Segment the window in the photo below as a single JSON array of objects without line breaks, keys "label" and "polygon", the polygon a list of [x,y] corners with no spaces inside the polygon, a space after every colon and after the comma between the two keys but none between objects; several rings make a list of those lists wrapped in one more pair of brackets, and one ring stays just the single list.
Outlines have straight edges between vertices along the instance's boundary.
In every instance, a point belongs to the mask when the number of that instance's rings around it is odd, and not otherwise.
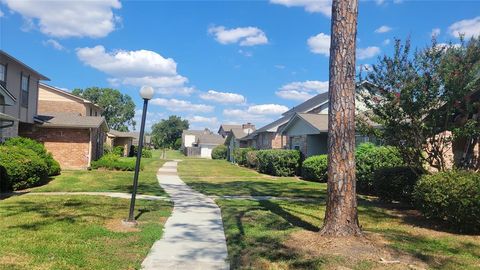
[{"label": "window", "polygon": [[6,78],[6,66],[2,64],[0,64],[0,83],[3,83],[5,86]]},{"label": "window", "polygon": [[26,76],[22,74],[21,77],[21,105],[24,107],[28,107],[29,89],[29,76]]}]

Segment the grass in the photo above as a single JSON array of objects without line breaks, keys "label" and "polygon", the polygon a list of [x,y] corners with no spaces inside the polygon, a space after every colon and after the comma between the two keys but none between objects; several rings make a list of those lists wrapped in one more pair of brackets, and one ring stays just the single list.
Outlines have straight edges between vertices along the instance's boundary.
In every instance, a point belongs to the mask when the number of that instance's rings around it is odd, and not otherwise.
[{"label": "grass", "polygon": [[[120,192],[131,193],[132,189],[133,176],[134,172],[118,171],[91,170],[93,171],[62,171],[61,175],[55,177],[46,185],[31,189],[34,192],[68,192],[91,191],[114,192]],[[154,149],[152,158],[142,158],[142,162],[144,169],[140,172],[138,190],[138,194],[159,195],[165,195],[165,193],[159,186],[156,176],[157,170],[163,165],[165,161],[160,159],[160,151]]]},{"label": "grass", "polygon": [[234,165],[224,160],[213,160],[197,159],[195,160],[187,160],[180,162],[178,168],[180,176],[188,185],[201,192],[208,195],[215,195],[219,196],[226,195],[276,196],[289,197],[324,198],[326,193],[326,185],[314,182],[301,181],[293,177],[274,177],[262,174],[250,169]]},{"label": "grass", "polygon": [[[349,245],[342,249],[339,254],[325,250],[316,242],[311,250],[307,248],[323,223],[325,207],[326,184],[309,182],[293,178],[282,178],[265,176],[248,169],[232,165],[225,161],[207,160],[186,160],[179,163],[179,169],[182,179],[195,189],[210,195],[266,195],[290,197],[313,197],[319,200],[315,202],[282,201],[216,200],[221,208],[232,269],[333,269],[342,266],[352,269],[408,269],[408,265],[384,265],[379,263],[380,254],[366,258],[352,259]],[[408,258],[431,269],[480,269],[480,236],[463,235],[446,232],[440,227],[425,220],[415,211],[398,205],[385,205],[361,196],[359,200],[359,219],[367,238],[403,259]]]},{"label": "grass", "polygon": [[164,221],[170,214],[171,206],[168,202],[154,201],[137,201],[137,213],[139,225],[138,229],[124,231],[120,225],[121,219],[127,215],[129,201],[99,196],[43,196],[25,195],[13,197],[0,201],[0,236],[0,269],[138,269],[154,241],[160,239]]}]

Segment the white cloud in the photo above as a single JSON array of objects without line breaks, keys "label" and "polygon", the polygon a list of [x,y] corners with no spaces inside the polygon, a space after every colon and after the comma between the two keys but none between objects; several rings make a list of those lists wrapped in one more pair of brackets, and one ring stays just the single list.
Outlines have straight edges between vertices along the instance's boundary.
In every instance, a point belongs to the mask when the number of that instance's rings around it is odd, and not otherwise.
[{"label": "white cloud", "polygon": [[219,123],[217,117],[207,117],[195,115],[196,116],[193,116],[187,117],[190,123],[204,123],[210,125],[215,125]]},{"label": "white cloud", "polygon": [[214,35],[217,41],[222,44],[228,44],[239,43],[240,46],[250,46],[266,44],[268,43],[268,39],[265,33],[260,29],[256,27],[242,27],[227,29],[223,26],[219,26],[215,27],[210,27],[208,31],[209,33]]},{"label": "white cloud", "polygon": [[260,115],[276,115],[281,114],[287,111],[288,107],[282,105],[276,104],[260,104],[262,105],[257,105],[249,106],[247,110],[248,113]]},{"label": "white cloud", "polygon": [[383,25],[381,26],[375,30],[375,33],[386,33],[391,31],[392,29],[392,28],[386,25]]},{"label": "white cloud", "polygon": [[287,67],[284,65],[274,65],[275,68],[280,69],[284,69]]},{"label": "white cloud", "polygon": [[50,36],[66,38],[69,37],[86,37],[97,38],[104,37],[114,30],[119,19],[112,10],[121,8],[121,4],[119,0],[74,1],[65,1],[55,0],[51,1],[29,0],[1,0],[7,5],[9,9],[22,15],[29,24],[33,24],[43,33]]},{"label": "white cloud", "polygon": [[57,41],[53,39],[49,39],[44,41],[43,40],[43,45],[46,46],[50,46],[55,49],[60,51],[65,50],[67,49],[61,44]]},{"label": "white cloud", "polygon": [[384,0],[375,0],[375,1],[377,5],[381,5],[386,1]]},{"label": "white cloud", "polygon": [[238,53],[243,55],[247,57],[252,57],[253,55],[253,53],[249,51],[247,51],[241,49],[237,51],[239,52]]},{"label": "white cloud", "polygon": [[370,46],[372,47],[362,48],[358,48],[357,51],[357,58],[361,60],[371,58],[379,54],[380,52],[380,48],[375,46]]},{"label": "white cloud", "polygon": [[213,90],[209,90],[208,92],[200,94],[199,97],[204,100],[212,101],[220,103],[245,103],[246,100],[244,96],[239,94],[226,92],[220,92]]},{"label": "white cloud", "polygon": [[449,31],[452,36],[459,38],[460,36],[464,34],[465,38],[469,38],[480,35],[480,16],[479,16],[472,19],[467,19],[456,22],[449,27]]},{"label": "white cloud", "polygon": [[4,16],[4,14],[0,9],[0,18]]},{"label": "white cloud", "polygon": [[304,101],[310,98],[319,93],[328,91],[328,87],[329,83],[328,81],[306,81],[302,82],[293,82],[285,85],[280,88],[276,93],[276,95],[284,99],[295,100],[300,101]]},{"label": "white cloud", "polygon": [[174,99],[155,98],[150,101],[151,104],[161,106],[170,111],[179,112],[212,112],[214,109],[214,107],[209,105],[201,104],[194,104],[189,101]]},{"label": "white cloud", "polygon": [[330,48],[330,36],[323,33],[320,33],[316,35],[311,37],[307,40],[307,43],[309,47],[311,52],[318,54],[322,54],[326,56],[329,56]]},{"label": "white cloud", "polygon": [[430,34],[431,37],[438,37],[441,32],[441,29],[439,28],[436,28],[432,29],[432,30]]},{"label": "white cloud", "polygon": [[307,12],[314,13],[321,13],[326,16],[330,17],[331,15],[331,5],[332,1],[330,0],[270,0],[270,3],[283,5],[289,7],[303,7]]},{"label": "white cloud", "polygon": [[112,85],[127,85],[138,86],[149,85],[155,88],[157,93],[171,95],[175,94],[186,95],[193,93],[194,89],[185,86],[189,79],[178,74],[176,69],[177,63],[171,58],[166,58],[159,54],[153,51],[145,50],[129,51],[119,50],[107,52],[103,46],[99,45],[94,47],[77,48],[76,52],[79,59],[85,64],[103,72],[111,76],[108,80]]},{"label": "white cloud", "polygon": [[386,39],[381,43],[384,45],[389,45],[391,41],[390,39]]}]

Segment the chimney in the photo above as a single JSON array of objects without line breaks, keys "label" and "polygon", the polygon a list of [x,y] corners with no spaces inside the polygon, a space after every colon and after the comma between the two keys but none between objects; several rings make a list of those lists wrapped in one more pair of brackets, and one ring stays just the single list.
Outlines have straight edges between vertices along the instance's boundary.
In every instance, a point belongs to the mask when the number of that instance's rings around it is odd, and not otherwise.
[{"label": "chimney", "polygon": [[255,132],[255,125],[250,123],[245,123],[247,124],[242,124],[242,128],[245,133],[249,134],[253,132],[254,130]]}]

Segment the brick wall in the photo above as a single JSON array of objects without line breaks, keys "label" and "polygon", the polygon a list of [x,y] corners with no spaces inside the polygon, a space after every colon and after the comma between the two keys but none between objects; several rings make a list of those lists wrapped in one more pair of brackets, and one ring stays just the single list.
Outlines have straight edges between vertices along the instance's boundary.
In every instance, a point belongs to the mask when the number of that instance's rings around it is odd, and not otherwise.
[{"label": "brick wall", "polygon": [[53,101],[43,100],[39,100],[38,105],[38,114],[55,113],[77,113],[83,116],[87,116],[86,108],[83,104],[76,102]]},{"label": "brick wall", "polygon": [[59,162],[62,169],[86,169],[89,165],[89,157],[90,135],[89,129],[78,129],[56,128],[44,128],[31,125],[21,125],[19,129],[19,135],[33,139],[43,143],[48,151],[51,152],[55,160]]},{"label": "brick wall", "polygon": [[283,137],[283,145],[282,142],[282,136],[279,135],[281,134],[270,132],[262,132],[257,136],[255,140],[255,144],[257,149],[280,149],[287,145],[287,139],[284,135]]}]

